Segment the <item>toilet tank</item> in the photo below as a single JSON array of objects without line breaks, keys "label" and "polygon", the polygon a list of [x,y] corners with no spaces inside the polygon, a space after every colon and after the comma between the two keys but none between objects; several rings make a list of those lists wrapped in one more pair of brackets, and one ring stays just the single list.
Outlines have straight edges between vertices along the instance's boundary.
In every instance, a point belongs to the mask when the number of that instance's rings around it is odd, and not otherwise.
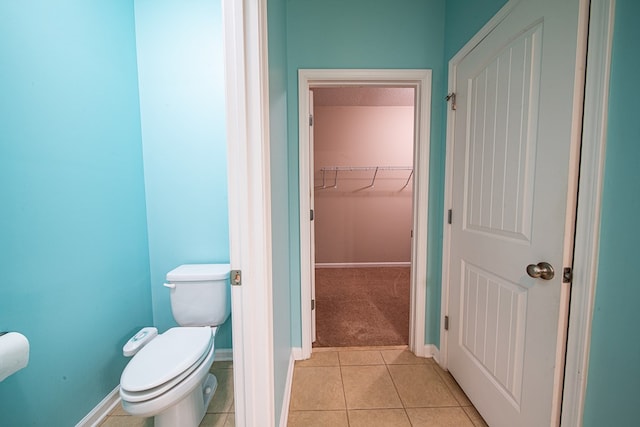
[{"label": "toilet tank", "polygon": [[187,264],[179,266],[165,275],[168,283],[164,284],[170,289],[170,296],[172,313],[175,320],[180,326],[214,326],[221,325],[228,317],[230,313],[230,264]]}]

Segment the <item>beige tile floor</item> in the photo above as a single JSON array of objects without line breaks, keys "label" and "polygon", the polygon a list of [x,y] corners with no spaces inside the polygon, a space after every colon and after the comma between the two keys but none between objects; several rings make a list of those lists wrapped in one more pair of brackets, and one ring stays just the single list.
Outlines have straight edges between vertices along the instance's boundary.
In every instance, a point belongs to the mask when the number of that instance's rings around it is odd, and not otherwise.
[{"label": "beige tile floor", "polygon": [[[218,381],[218,387],[210,404],[207,409],[207,413],[200,425],[202,427],[235,427],[235,422],[233,395],[234,391],[233,386],[233,371],[232,362],[220,361],[215,361],[210,370],[216,377]],[[144,418],[131,416],[124,412],[119,403],[99,427],[153,427],[153,418]]]},{"label": "beige tile floor", "polygon": [[[296,361],[287,427],[488,427],[450,374],[444,371],[431,359],[417,358],[404,347],[358,347],[354,348],[329,348],[315,349],[310,360]],[[235,427],[233,396],[233,370],[231,362],[215,362],[210,370],[218,379],[219,385],[200,427]],[[129,416],[117,405],[100,427],[153,427],[152,419]]]},{"label": "beige tile floor", "polygon": [[406,427],[486,427],[486,424],[450,374],[441,369],[433,360],[416,357],[404,347],[391,347],[368,348],[350,348],[316,349],[309,360],[296,362],[293,381],[288,427]]}]

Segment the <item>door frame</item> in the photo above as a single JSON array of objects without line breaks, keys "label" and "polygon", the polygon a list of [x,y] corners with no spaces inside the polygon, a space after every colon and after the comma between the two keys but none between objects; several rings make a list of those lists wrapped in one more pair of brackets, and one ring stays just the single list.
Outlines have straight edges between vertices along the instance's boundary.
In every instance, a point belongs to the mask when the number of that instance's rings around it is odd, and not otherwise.
[{"label": "door frame", "polygon": [[310,248],[310,232],[311,226],[309,189],[311,188],[310,173],[313,167],[310,163],[308,126],[309,114],[309,89],[316,87],[357,86],[411,87],[416,90],[415,114],[414,149],[413,217],[412,266],[410,299],[409,348],[419,357],[433,356],[437,351],[434,346],[425,346],[427,240],[431,103],[431,87],[432,71],[424,69],[420,70],[399,69],[395,70],[371,69],[301,69],[298,74],[299,142],[299,176],[300,231],[301,315],[302,347],[300,356],[304,359],[310,358],[312,349],[311,318],[311,274],[314,274]]},{"label": "door frame", "polygon": [[267,34],[267,9],[265,0],[222,0],[222,11],[224,34],[225,89],[227,138],[230,269],[241,270],[241,286],[231,286],[231,302],[235,415],[236,425],[251,427],[274,426],[276,417],[275,410],[272,279],[270,164]]},{"label": "door frame", "polygon": [[561,425],[566,426],[582,425],[587,384],[591,331],[597,279],[601,206],[604,172],[608,110],[609,83],[615,12],[615,0],[591,0],[589,23],[587,69],[584,106],[578,205],[576,225],[573,277],[567,343]]},{"label": "door frame", "polygon": [[[579,50],[588,43],[589,48],[586,63],[587,72],[584,88],[584,109],[579,121],[574,122],[574,126],[582,127],[581,145],[577,149],[580,159],[577,201],[578,208],[575,217],[575,227],[572,288],[570,294],[568,324],[559,325],[567,343],[559,348],[557,359],[565,362],[564,376],[557,377],[555,393],[563,399],[555,412],[560,425],[571,426],[582,424],[586,392],[590,342],[597,276],[601,205],[604,168],[609,80],[614,22],[615,0],[580,0],[583,16],[579,17],[580,21],[588,20],[588,24],[580,27],[587,29],[579,34]],[[455,93],[456,65],[495,28],[520,0],[509,0],[485,26],[448,62],[448,93]],[[445,193],[445,213],[451,205],[453,160],[451,155],[455,122],[455,117],[447,109]],[[445,226],[443,240],[443,254],[441,308],[442,320],[448,312],[449,292],[449,259],[451,234],[449,228]],[[440,364],[446,370],[448,352],[447,333],[443,319],[440,332]]]}]

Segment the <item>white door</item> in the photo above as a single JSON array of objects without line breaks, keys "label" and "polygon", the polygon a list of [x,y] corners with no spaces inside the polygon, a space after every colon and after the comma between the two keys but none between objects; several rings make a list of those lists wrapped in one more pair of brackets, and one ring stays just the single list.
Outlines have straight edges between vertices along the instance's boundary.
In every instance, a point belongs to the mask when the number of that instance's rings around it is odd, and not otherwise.
[{"label": "white door", "polygon": [[315,210],[314,202],[315,198],[314,191],[315,174],[314,151],[314,130],[313,126],[314,110],[314,102],[313,91],[309,89],[309,127],[308,131],[309,135],[309,173],[310,184],[309,188],[310,218],[310,270],[311,298],[312,302],[311,307],[311,341],[316,342],[316,308],[315,301],[316,297],[315,284],[315,224],[314,220]]},{"label": "white door", "polygon": [[[449,267],[449,293],[448,368],[488,423],[494,427],[535,427],[555,425],[558,414],[568,285],[563,284],[563,267],[570,266],[572,245],[576,167],[572,165],[578,139],[581,97],[575,81],[583,78],[576,70],[578,27],[579,0],[521,0],[511,11],[476,47],[457,64],[455,84],[457,98],[453,139],[453,160]],[[535,264],[549,262],[556,274],[551,280],[528,276],[527,265],[535,277]]]}]

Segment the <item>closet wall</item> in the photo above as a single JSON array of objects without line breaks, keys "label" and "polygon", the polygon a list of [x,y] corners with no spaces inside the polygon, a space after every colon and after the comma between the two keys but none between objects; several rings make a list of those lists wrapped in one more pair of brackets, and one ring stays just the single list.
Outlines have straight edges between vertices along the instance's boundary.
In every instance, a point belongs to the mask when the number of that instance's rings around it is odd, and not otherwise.
[{"label": "closet wall", "polygon": [[[357,88],[323,88],[314,90],[314,162],[316,263],[319,268],[329,264],[384,263],[410,262],[412,214],[414,107],[413,89]],[[402,170],[386,170],[385,167],[406,168]]]}]

